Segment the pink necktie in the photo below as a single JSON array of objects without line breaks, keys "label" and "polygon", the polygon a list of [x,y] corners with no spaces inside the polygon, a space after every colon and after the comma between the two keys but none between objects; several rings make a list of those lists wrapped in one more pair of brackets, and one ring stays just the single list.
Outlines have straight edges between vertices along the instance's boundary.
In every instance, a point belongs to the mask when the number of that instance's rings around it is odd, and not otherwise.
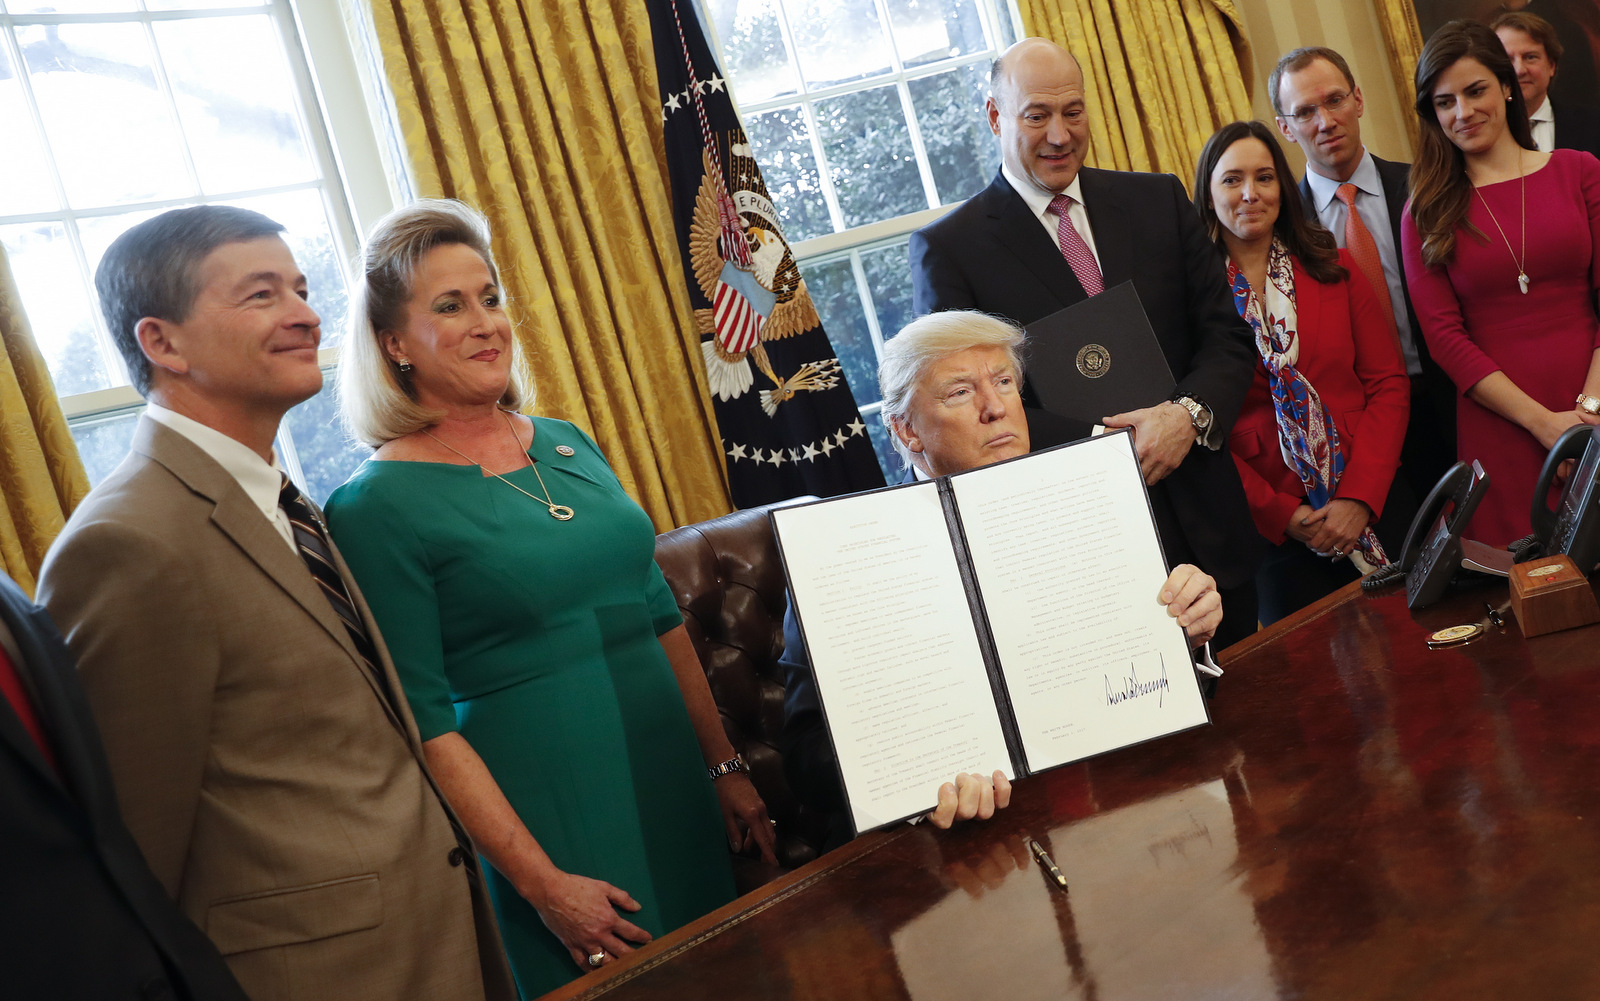
[{"label": "pink necktie", "polygon": [[1068,196],[1058,193],[1050,203],[1048,208],[1058,216],[1057,238],[1060,251],[1087,294],[1092,297],[1104,291],[1104,280],[1094,256],[1087,244],[1073,225],[1068,214],[1068,209],[1074,200]]}]

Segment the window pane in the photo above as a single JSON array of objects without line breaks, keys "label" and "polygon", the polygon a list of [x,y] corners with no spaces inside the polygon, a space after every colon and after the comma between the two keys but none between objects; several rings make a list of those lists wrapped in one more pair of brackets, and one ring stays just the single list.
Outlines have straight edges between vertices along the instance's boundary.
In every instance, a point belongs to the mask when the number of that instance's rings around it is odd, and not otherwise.
[{"label": "window pane", "polygon": [[127,456],[140,411],[136,411],[74,423],[71,430],[91,486],[99,484]]},{"label": "window pane", "polygon": [[877,409],[861,415],[865,424],[887,482],[892,485],[900,483],[907,472],[908,467],[890,443],[889,434]]},{"label": "window pane", "polygon": [[954,58],[985,50],[989,47],[984,35],[980,14],[973,0],[885,0],[889,12],[895,44],[903,65],[909,68],[947,58]]},{"label": "window pane", "polygon": [[785,0],[801,70],[809,88],[817,89],[881,74],[891,70],[891,50],[880,23],[874,0]]},{"label": "window pane", "polygon": [[345,328],[347,312],[347,294],[345,282],[345,265],[333,237],[322,193],[317,188],[249,199],[232,200],[228,203],[260,212],[286,227],[283,237],[301,270],[307,277],[310,303],[322,318],[322,348],[330,347],[338,342]]},{"label": "window pane", "polygon": [[949,204],[966,199],[983,188],[999,168],[1000,157],[994,136],[988,127],[983,111],[987,93],[989,63],[976,63],[944,73],[908,82],[940,204]]},{"label": "window pane", "polygon": [[272,0],[146,0],[146,7],[151,10],[206,9],[220,9],[245,7],[268,6]]},{"label": "window pane", "polygon": [[33,335],[52,375],[57,394],[62,396],[99,390],[126,383],[119,370],[112,381],[96,341],[89,293],[83,281],[64,227],[61,223],[48,222],[0,227],[0,242],[4,247]]},{"label": "window pane", "polygon": [[5,0],[5,10],[16,15],[38,13],[90,13],[127,12],[137,10],[137,0]]},{"label": "window pane", "polygon": [[903,242],[861,253],[863,269],[872,298],[881,336],[886,342],[913,319],[912,304],[912,290],[909,259],[909,238]]},{"label": "window pane", "polygon": [[808,127],[800,107],[792,107],[751,116],[747,123],[749,139],[771,198],[779,213],[785,237],[790,243],[833,232],[833,227],[822,190]]},{"label": "window pane", "polygon": [[870,403],[878,399],[877,367],[878,360],[867,323],[850,260],[846,258],[819,264],[808,264],[802,272],[829,339],[840,362],[842,371],[858,404]]},{"label": "window pane", "polygon": [[[724,54],[720,62],[733,84],[733,92],[738,102],[749,105],[796,92],[795,73],[784,44],[777,10],[770,0],[707,0],[706,6],[709,10]],[[687,7],[680,7],[681,12],[687,16]]]},{"label": "window pane", "polygon": [[929,208],[913,152],[897,87],[890,85],[817,102],[816,113],[828,167],[844,217],[845,227],[855,227]]},{"label": "window pane", "polygon": [[31,213],[55,210],[60,208],[45,158],[43,146],[27,111],[20,78],[13,70],[8,52],[0,46],[0,120],[5,131],[5,152],[0,157],[0,215]]},{"label": "window pane", "polygon": [[335,373],[328,369],[324,374],[323,388],[317,395],[289,411],[285,418],[283,429],[289,436],[306,482],[307,493],[321,506],[331,492],[345,481],[372,451],[346,438],[337,416]]},{"label": "window pane", "polygon": [[155,22],[152,26],[203,191],[211,193],[275,186],[316,179],[316,173],[302,132],[291,78],[276,28],[266,15]]},{"label": "window pane", "polygon": [[68,24],[17,28],[16,35],[46,127],[46,133],[70,203],[78,208],[194,195],[194,187],[180,152],[181,138],[158,89],[145,29],[136,23]]}]

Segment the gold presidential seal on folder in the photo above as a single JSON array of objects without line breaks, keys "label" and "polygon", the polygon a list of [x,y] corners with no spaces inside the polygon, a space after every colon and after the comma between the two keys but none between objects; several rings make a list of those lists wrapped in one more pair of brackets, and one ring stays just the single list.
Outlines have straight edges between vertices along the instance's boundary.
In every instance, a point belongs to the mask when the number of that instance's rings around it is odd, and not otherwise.
[{"label": "gold presidential seal on folder", "polygon": [[1111,356],[1109,350],[1101,344],[1089,343],[1081,347],[1076,356],[1076,366],[1079,373],[1087,378],[1093,379],[1101,377],[1109,371],[1111,364]]}]

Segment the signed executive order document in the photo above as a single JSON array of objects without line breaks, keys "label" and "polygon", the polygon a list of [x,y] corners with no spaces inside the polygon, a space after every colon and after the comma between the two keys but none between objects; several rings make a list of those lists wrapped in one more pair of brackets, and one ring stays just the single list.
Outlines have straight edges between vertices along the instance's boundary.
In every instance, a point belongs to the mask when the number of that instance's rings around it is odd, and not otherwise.
[{"label": "signed executive order document", "polygon": [[961,770],[986,774],[998,768],[1014,778],[1203,724],[1209,721],[1182,630],[1156,599],[1167,574],[1130,434],[1112,433],[947,477],[773,511],[772,517],[856,830],[864,830],[930,810],[938,787]]}]

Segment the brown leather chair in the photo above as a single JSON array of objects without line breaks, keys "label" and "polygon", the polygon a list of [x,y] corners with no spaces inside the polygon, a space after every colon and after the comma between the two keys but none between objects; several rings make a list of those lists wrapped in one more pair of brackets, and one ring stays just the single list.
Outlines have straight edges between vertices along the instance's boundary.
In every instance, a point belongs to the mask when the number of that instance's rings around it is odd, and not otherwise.
[{"label": "brown leather chair", "polygon": [[[778,662],[783,650],[783,620],[787,604],[786,580],[768,516],[771,505],[742,511],[658,535],[655,556],[680,608],[706,673],[729,740],[750,766],[752,779],[776,824],[778,860],[786,870],[816,858],[826,833],[821,817],[802,807],[788,785],[775,741],[783,722],[784,678]],[[747,892],[782,872],[754,858],[735,858],[735,873],[740,892]]]}]

